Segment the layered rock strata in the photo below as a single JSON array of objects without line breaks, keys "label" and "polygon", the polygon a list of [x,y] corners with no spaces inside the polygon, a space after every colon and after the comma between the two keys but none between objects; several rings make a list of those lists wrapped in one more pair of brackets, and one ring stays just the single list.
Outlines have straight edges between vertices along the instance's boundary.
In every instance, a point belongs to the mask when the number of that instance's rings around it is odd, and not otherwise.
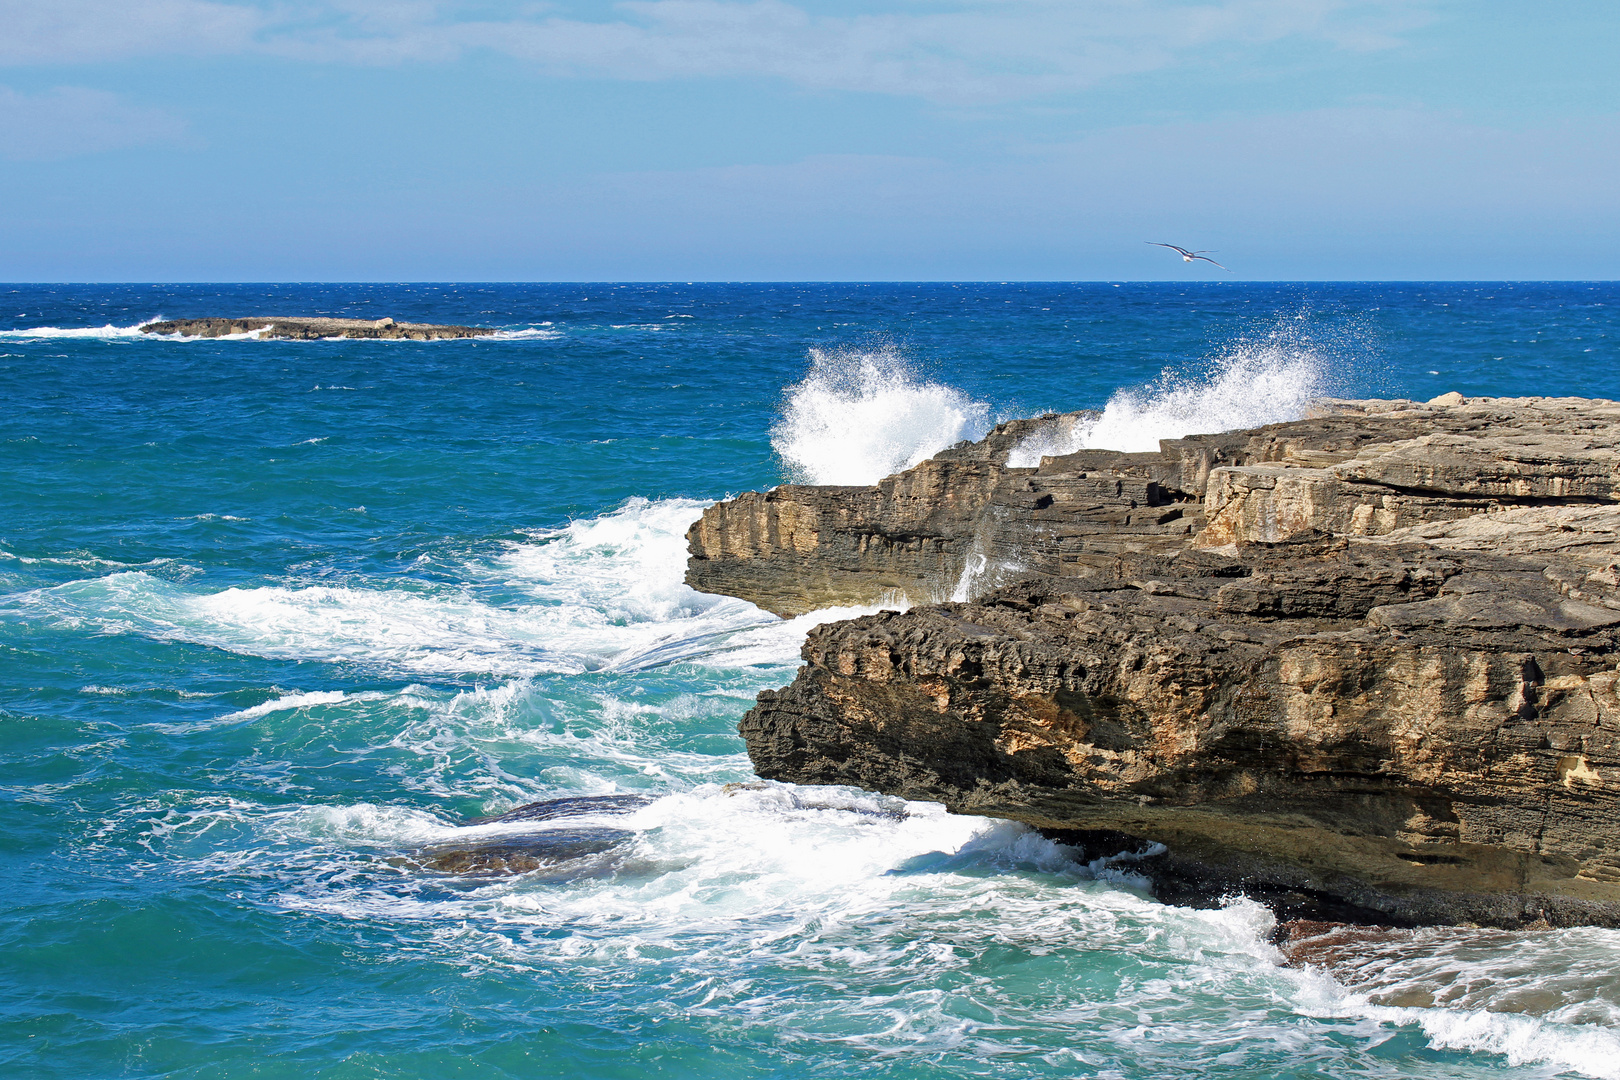
[{"label": "layered rock strata", "polygon": [[[1401,530],[1473,518],[1504,509],[1527,510],[1511,528],[1523,544],[1551,543],[1567,523],[1584,532],[1613,533],[1612,509],[1620,486],[1620,404],[1582,399],[1463,399],[1454,402],[1322,401],[1305,421],[1164,441],[1155,453],[1090,450],[1039,457],[1033,466],[1011,466],[1064,429],[1084,425],[1086,414],[1054,415],[1002,425],[978,443],[964,443],[868,488],[785,485],[711,506],[689,532],[688,583],[697,589],[742,597],[779,614],[794,615],[823,607],[870,603],[897,593],[914,603],[948,599],[1031,573],[1077,576],[1111,572],[1121,555],[1241,542],[1276,542],[1315,531],[1354,536],[1399,536]],[[1600,540],[1588,563],[1603,565],[1609,548]],[[1555,507],[1586,508],[1586,517],[1545,513]]]},{"label": "layered rock strata", "polygon": [[260,338],[307,340],[334,338],[433,340],[485,336],[494,333],[493,329],[467,326],[404,323],[388,318],[373,320],[330,318],[249,317],[245,318],[208,318],[164,321],[144,324],[139,328],[143,333],[212,338],[253,333]]},{"label": "layered rock strata", "polygon": [[1053,417],[949,452],[872,488],[789,488],[720,505],[691,531],[691,581],[788,611],[902,590],[914,599],[973,586],[972,557],[983,558],[986,593],[818,627],[793,685],[761,696],[740,727],[761,776],[804,783],[845,783],[1033,824],[1100,854],[1125,849],[1162,899],[1207,903],[1243,891],[1291,915],[1389,924],[1620,924],[1620,581],[1620,405],[1570,398],[1325,403],[1314,418],[1250,431],[1166,441],[1157,455],[1083,451],[1020,468],[1005,463]]}]

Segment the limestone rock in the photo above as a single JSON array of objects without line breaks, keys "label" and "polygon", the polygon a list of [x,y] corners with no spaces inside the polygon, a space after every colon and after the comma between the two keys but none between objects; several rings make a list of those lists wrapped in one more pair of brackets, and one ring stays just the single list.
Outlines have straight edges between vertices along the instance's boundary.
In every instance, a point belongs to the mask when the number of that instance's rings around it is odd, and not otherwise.
[{"label": "limestone rock", "polygon": [[1507,927],[1620,921],[1620,404],[1580,399],[1478,399],[1446,394],[1432,401],[1322,401],[1300,422],[1164,441],[1156,454],[1089,450],[1053,455],[1084,416],[1050,416],[1005,427],[868,488],[785,487],[714,506],[690,531],[689,583],[791,613],[903,591],[919,607],[817,628],[792,686],[764,694],[739,727],[762,777],[806,783],[844,783],[1028,822],[1087,849],[1127,848],[1162,899],[1204,902],[1241,890],[1291,916],[1400,925],[1461,922]]},{"label": "limestone rock", "polygon": [[435,340],[486,336],[494,333],[493,329],[467,326],[401,323],[389,318],[374,320],[328,318],[251,317],[247,318],[208,318],[164,321],[144,324],[140,328],[143,333],[212,338],[253,333],[262,338],[305,340],[332,338]]},{"label": "limestone rock", "polygon": [[740,725],[756,768],[767,779],[851,784],[1059,830],[1105,830],[1166,845],[1167,853],[1138,863],[1166,899],[1210,899],[1233,890],[1285,901],[1293,912],[1403,925],[1460,922],[1512,927],[1535,921],[1620,925],[1620,707],[1615,659],[1620,610],[1573,600],[1533,567],[1486,555],[1334,540],[1127,559],[1121,578],[1035,579],[994,591],[976,604],[943,604],[825,625],[810,634],[798,679],[781,692],[766,692]]}]

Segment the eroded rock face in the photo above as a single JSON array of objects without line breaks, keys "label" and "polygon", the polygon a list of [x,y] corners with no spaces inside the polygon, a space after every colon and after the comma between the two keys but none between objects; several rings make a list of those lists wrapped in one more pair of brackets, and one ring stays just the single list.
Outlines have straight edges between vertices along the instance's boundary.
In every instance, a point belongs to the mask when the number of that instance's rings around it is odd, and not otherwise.
[{"label": "eroded rock face", "polygon": [[[1527,536],[1562,507],[1602,511],[1583,520],[1588,533],[1612,533],[1620,508],[1620,404],[1582,399],[1480,399],[1448,405],[1379,401],[1325,401],[1314,418],[1243,431],[1164,441],[1156,454],[1092,450],[1042,458],[1035,467],[1009,467],[1021,447],[1050,444],[1055,431],[1084,422],[1084,414],[1053,415],[1001,426],[979,443],[958,446],[872,487],[784,486],[715,505],[690,530],[687,583],[700,590],[743,597],[779,614],[794,615],[821,607],[875,603],[892,594],[918,604],[959,597],[1033,573],[1079,576],[1114,573],[1120,556],[1250,542],[1276,542],[1316,532],[1375,537],[1510,509],[1541,512],[1521,516],[1519,530]],[[1588,554],[1587,570],[1600,570],[1620,556],[1611,536]]]},{"label": "eroded rock face", "polygon": [[[1291,916],[1403,925],[1468,922],[1502,927],[1620,922],[1620,700],[1617,689],[1620,407],[1608,402],[1522,400],[1438,404],[1334,402],[1321,417],[1257,430],[1165,442],[1159,455],[1081,451],[1017,470],[965,447],[869,489],[799,489],[781,494],[775,512],[815,504],[816,524],[782,545],[762,531],[752,556],[710,545],[704,526],[738,525],[759,507],[725,503],[693,529],[694,576],[722,582],[738,566],[757,559],[752,585],[807,575],[793,602],[811,605],[839,569],[843,602],[867,579],[910,592],[968,555],[948,523],[972,524],[972,543],[1008,582],[969,602],[940,603],[824,626],[811,633],[796,682],[762,697],[740,726],[761,776],[804,783],[845,783],[1064,831],[1078,843],[1159,843],[1135,864],[1163,899],[1203,902],[1246,891]],[[935,563],[884,556],[900,509],[935,528]],[[903,502],[924,476],[941,497]],[[951,477],[958,464],[978,469],[960,491]]]},{"label": "eroded rock face", "polygon": [[253,333],[262,338],[305,340],[332,338],[432,340],[485,336],[494,333],[493,329],[467,326],[404,323],[388,318],[369,320],[330,318],[250,317],[246,318],[208,318],[164,321],[145,324],[140,327],[142,333],[212,338]]},{"label": "eroded rock face", "polygon": [[1090,452],[1047,460],[1041,467],[1009,467],[1006,459],[1024,440],[1043,440],[1082,416],[1068,413],[1001,425],[979,443],[964,443],[868,488],[785,485],[764,493],[751,492],[709,508],[687,534],[691,556],[685,581],[699,590],[739,596],[781,615],[797,615],[822,607],[872,603],[894,595],[915,602],[945,600],[981,585],[1028,571],[1108,565],[1120,550],[1174,550],[1186,546],[1201,518],[1198,499],[1179,489],[1180,470],[1154,456]]},{"label": "eroded rock face", "polygon": [[847,783],[1049,828],[1113,831],[1167,845],[1169,857],[1140,864],[1174,899],[1237,890],[1318,899],[1330,910],[1399,924],[1464,922],[1511,927],[1533,921],[1620,924],[1620,715],[1614,656],[1620,609],[1573,599],[1539,571],[1497,557],[1330,541],[1135,560],[1127,577],[1029,581],[995,591],[975,604],[944,604],[826,625],[811,632],[799,677],[783,691],[765,693],[740,726],[761,776],[804,783]]}]

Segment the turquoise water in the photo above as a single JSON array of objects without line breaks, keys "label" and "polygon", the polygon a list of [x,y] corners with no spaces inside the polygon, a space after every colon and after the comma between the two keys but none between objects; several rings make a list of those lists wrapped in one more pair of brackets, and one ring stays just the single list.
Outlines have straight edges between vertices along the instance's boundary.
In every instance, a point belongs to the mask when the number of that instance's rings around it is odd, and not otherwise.
[{"label": "turquoise water", "polygon": [[[1494,283],[1417,285],[0,286],[0,905],[0,1067],[22,1077],[1158,1077],[1620,1076],[1620,933],[1590,930],[1435,939],[1352,985],[1278,966],[1266,911],[1246,902],[1209,912],[1161,907],[1135,888],[1128,863],[1086,865],[1027,829],[845,789],[755,785],[734,726],[757,692],[791,680],[805,629],[836,611],[783,622],[739,600],[695,594],[682,585],[685,528],[711,500],[792,477],[863,483],[1011,415],[1106,405],[1105,444],[1287,417],[1312,395],[1620,394],[1620,285]],[[628,792],[651,799],[632,813],[565,820],[627,833],[613,849],[509,879],[436,873],[418,860],[423,847],[536,833],[536,824],[464,824],[538,799]],[[247,313],[350,315],[488,324],[498,337],[438,343],[152,340],[132,328],[150,318]],[[1386,1005],[1412,987],[1434,993],[1434,1008]]]}]

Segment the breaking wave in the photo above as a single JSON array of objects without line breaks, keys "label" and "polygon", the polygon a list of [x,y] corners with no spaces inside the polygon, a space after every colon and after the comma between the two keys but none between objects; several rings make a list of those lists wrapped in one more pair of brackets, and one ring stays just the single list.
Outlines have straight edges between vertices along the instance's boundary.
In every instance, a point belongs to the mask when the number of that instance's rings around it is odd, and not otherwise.
[{"label": "breaking wave", "polygon": [[52,326],[18,329],[0,330],[0,339],[124,339],[150,337],[141,332],[141,327],[157,319],[155,319],[123,327],[108,324],[100,327],[56,327]]},{"label": "breaking wave", "polygon": [[1027,440],[1011,453],[1008,464],[1019,468],[1039,465],[1042,456],[1072,453],[1086,448],[1137,452],[1158,450],[1160,440],[1262,426],[1304,418],[1312,401],[1333,392],[1360,343],[1355,334],[1313,332],[1307,312],[1282,320],[1264,334],[1242,337],[1200,367],[1166,370],[1144,387],[1116,390],[1100,414],[1066,423]]},{"label": "breaking wave", "polygon": [[686,499],[654,501],[636,498],[609,514],[534,533],[531,542],[511,544],[499,555],[456,558],[452,571],[465,585],[360,581],[344,585],[272,584],[207,592],[142,569],[126,569],[13,596],[6,602],[31,616],[109,634],[131,633],[271,659],[350,664],[375,672],[411,677],[529,677],[542,674],[640,670],[681,662],[721,668],[794,663],[805,632],[820,622],[870,613],[877,608],[833,608],[785,621],[740,599],[696,592],[684,583],[687,529],[708,503]]},{"label": "breaking wave", "polygon": [[896,348],[810,350],[811,369],[803,381],[787,389],[781,415],[772,430],[772,445],[781,459],[786,475],[794,482],[823,485],[866,485],[910,467],[959,442],[980,438],[989,428],[989,406],[952,387],[920,378]]}]

